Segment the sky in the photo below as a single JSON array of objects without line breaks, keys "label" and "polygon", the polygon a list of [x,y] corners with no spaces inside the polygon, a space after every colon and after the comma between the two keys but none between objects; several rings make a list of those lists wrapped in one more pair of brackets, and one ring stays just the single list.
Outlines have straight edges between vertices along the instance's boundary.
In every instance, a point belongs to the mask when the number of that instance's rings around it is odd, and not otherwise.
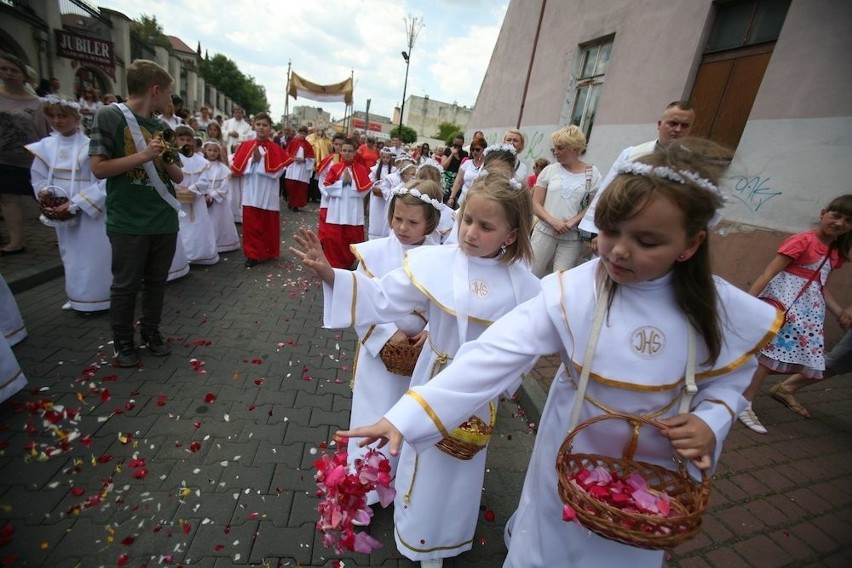
[{"label": "sky", "polygon": [[[166,35],[177,36],[194,50],[199,42],[211,57],[219,52],[234,61],[243,73],[265,88],[272,115],[276,120],[284,113],[288,61],[292,62],[292,70],[307,80],[321,84],[336,83],[347,79],[354,69],[354,111],[364,111],[370,98],[370,113],[392,118],[394,108],[402,102],[406,65],[400,51],[409,51],[404,19],[411,15],[424,23],[411,51],[406,97],[417,95],[469,107],[474,105],[510,0],[431,0],[425,3],[408,0],[315,0],[304,2],[289,0],[151,0],[99,0],[94,4],[118,11],[135,20],[144,14],[156,16]],[[289,98],[289,108],[300,105],[321,107],[336,119],[343,119],[345,104]]]}]

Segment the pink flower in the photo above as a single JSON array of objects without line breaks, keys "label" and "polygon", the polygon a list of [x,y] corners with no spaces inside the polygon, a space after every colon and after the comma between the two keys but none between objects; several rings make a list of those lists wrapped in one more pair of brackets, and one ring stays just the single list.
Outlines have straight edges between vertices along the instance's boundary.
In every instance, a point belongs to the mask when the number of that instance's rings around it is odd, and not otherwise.
[{"label": "pink flower", "polygon": [[346,440],[339,440],[338,451],[330,456],[324,451],[314,463],[317,491],[320,501],[317,507],[318,519],[316,523],[317,530],[322,533],[323,547],[333,548],[335,552],[352,551],[367,553],[381,546],[379,542],[365,533],[356,533],[353,521],[367,526],[370,522],[374,511],[367,505],[367,493],[376,490],[384,507],[392,501],[396,491],[390,486],[390,465],[386,457],[374,450],[369,450],[363,459],[357,460],[351,468],[347,464]]}]

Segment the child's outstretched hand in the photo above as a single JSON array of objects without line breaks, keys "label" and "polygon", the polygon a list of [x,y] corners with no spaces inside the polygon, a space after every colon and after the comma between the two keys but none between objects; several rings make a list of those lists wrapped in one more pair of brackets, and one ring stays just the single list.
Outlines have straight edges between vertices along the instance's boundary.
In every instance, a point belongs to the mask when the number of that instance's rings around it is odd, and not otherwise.
[{"label": "child's outstretched hand", "polygon": [[661,434],[670,440],[671,444],[679,456],[685,459],[691,459],[697,468],[704,470],[711,467],[712,463],[711,457],[715,447],[715,435],[708,425],[701,419],[692,414],[686,413],[667,419],[659,419],[658,422],[667,428],[661,429]]},{"label": "child's outstretched hand", "polygon": [[303,248],[301,250],[295,247],[290,247],[289,250],[300,258],[312,275],[321,278],[326,284],[334,284],[334,270],[328,262],[325,256],[318,238],[315,233],[305,228],[299,228],[300,235],[294,235],[294,239]]},{"label": "child's outstretched hand", "polygon": [[387,419],[384,418],[370,426],[365,426],[343,431],[336,431],[336,436],[351,438],[365,438],[358,444],[361,448],[378,440],[382,440],[377,447],[381,448],[390,443],[389,453],[393,456],[399,455],[400,449],[403,439],[401,432]]}]

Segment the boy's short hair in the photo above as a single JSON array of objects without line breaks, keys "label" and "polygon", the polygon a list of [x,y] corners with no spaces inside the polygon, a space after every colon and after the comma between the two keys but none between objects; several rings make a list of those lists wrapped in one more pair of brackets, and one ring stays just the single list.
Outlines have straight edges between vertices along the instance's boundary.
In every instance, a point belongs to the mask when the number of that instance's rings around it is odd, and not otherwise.
[{"label": "boy's short hair", "polygon": [[182,136],[194,137],[195,133],[193,129],[186,125],[178,125],[174,130],[176,138]]},{"label": "boy's short hair", "polygon": [[269,115],[265,112],[261,111],[254,115],[254,121],[256,122],[259,120],[266,120],[268,124],[272,125],[272,121]]},{"label": "boy's short hair", "polygon": [[174,82],[173,77],[162,67],[153,61],[142,59],[136,59],[127,67],[127,87],[129,95],[140,96],[145,94],[154,85],[165,88],[171,86]]}]

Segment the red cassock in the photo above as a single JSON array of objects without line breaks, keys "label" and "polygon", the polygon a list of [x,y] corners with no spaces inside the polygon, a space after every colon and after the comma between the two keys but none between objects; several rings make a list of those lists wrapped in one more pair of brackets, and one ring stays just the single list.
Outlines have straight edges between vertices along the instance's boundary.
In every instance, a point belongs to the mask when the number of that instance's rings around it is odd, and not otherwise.
[{"label": "red cassock", "polygon": [[[280,216],[279,211],[244,205],[242,230],[243,236],[243,247],[246,258],[256,260],[264,260],[278,257],[280,253]],[[278,145],[268,140],[249,140],[242,143],[235,154],[231,165],[232,173],[240,176],[244,175],[256,148],[261,147],[265,149],[263,160],[265,171],[269,173],[275,173],[281,171],[292,162],[292,157]]]},{"label": "red cassock", "polygon": [[[288,204],[290,208],[301,208],[307,206],[308,196],[308,181],[288,178],[284,180]],[[315,157],[313,147],[308,141],[303,138],[296,137],[289,142],[286,150],[288,154],[294,157],[298,155],[299,148],[302,148],[304,159],[312,159]]]},{"label": "red cassock", "polygon": [[[343,225],[325,222],[324,227],[324,237],[321,242],[325,254],[331,266],[337,268],[349,268],[354,264],[356,259],[349,245],[365,242],[364,225]],[[351,168],[354,187],[358,193],[365,194],[373,186],[369,171],[357,155],[351,163],[339,162],[331,167],[324,181],[324,185],[328,186],[334,184],[340,179],[347,167]]]}]

